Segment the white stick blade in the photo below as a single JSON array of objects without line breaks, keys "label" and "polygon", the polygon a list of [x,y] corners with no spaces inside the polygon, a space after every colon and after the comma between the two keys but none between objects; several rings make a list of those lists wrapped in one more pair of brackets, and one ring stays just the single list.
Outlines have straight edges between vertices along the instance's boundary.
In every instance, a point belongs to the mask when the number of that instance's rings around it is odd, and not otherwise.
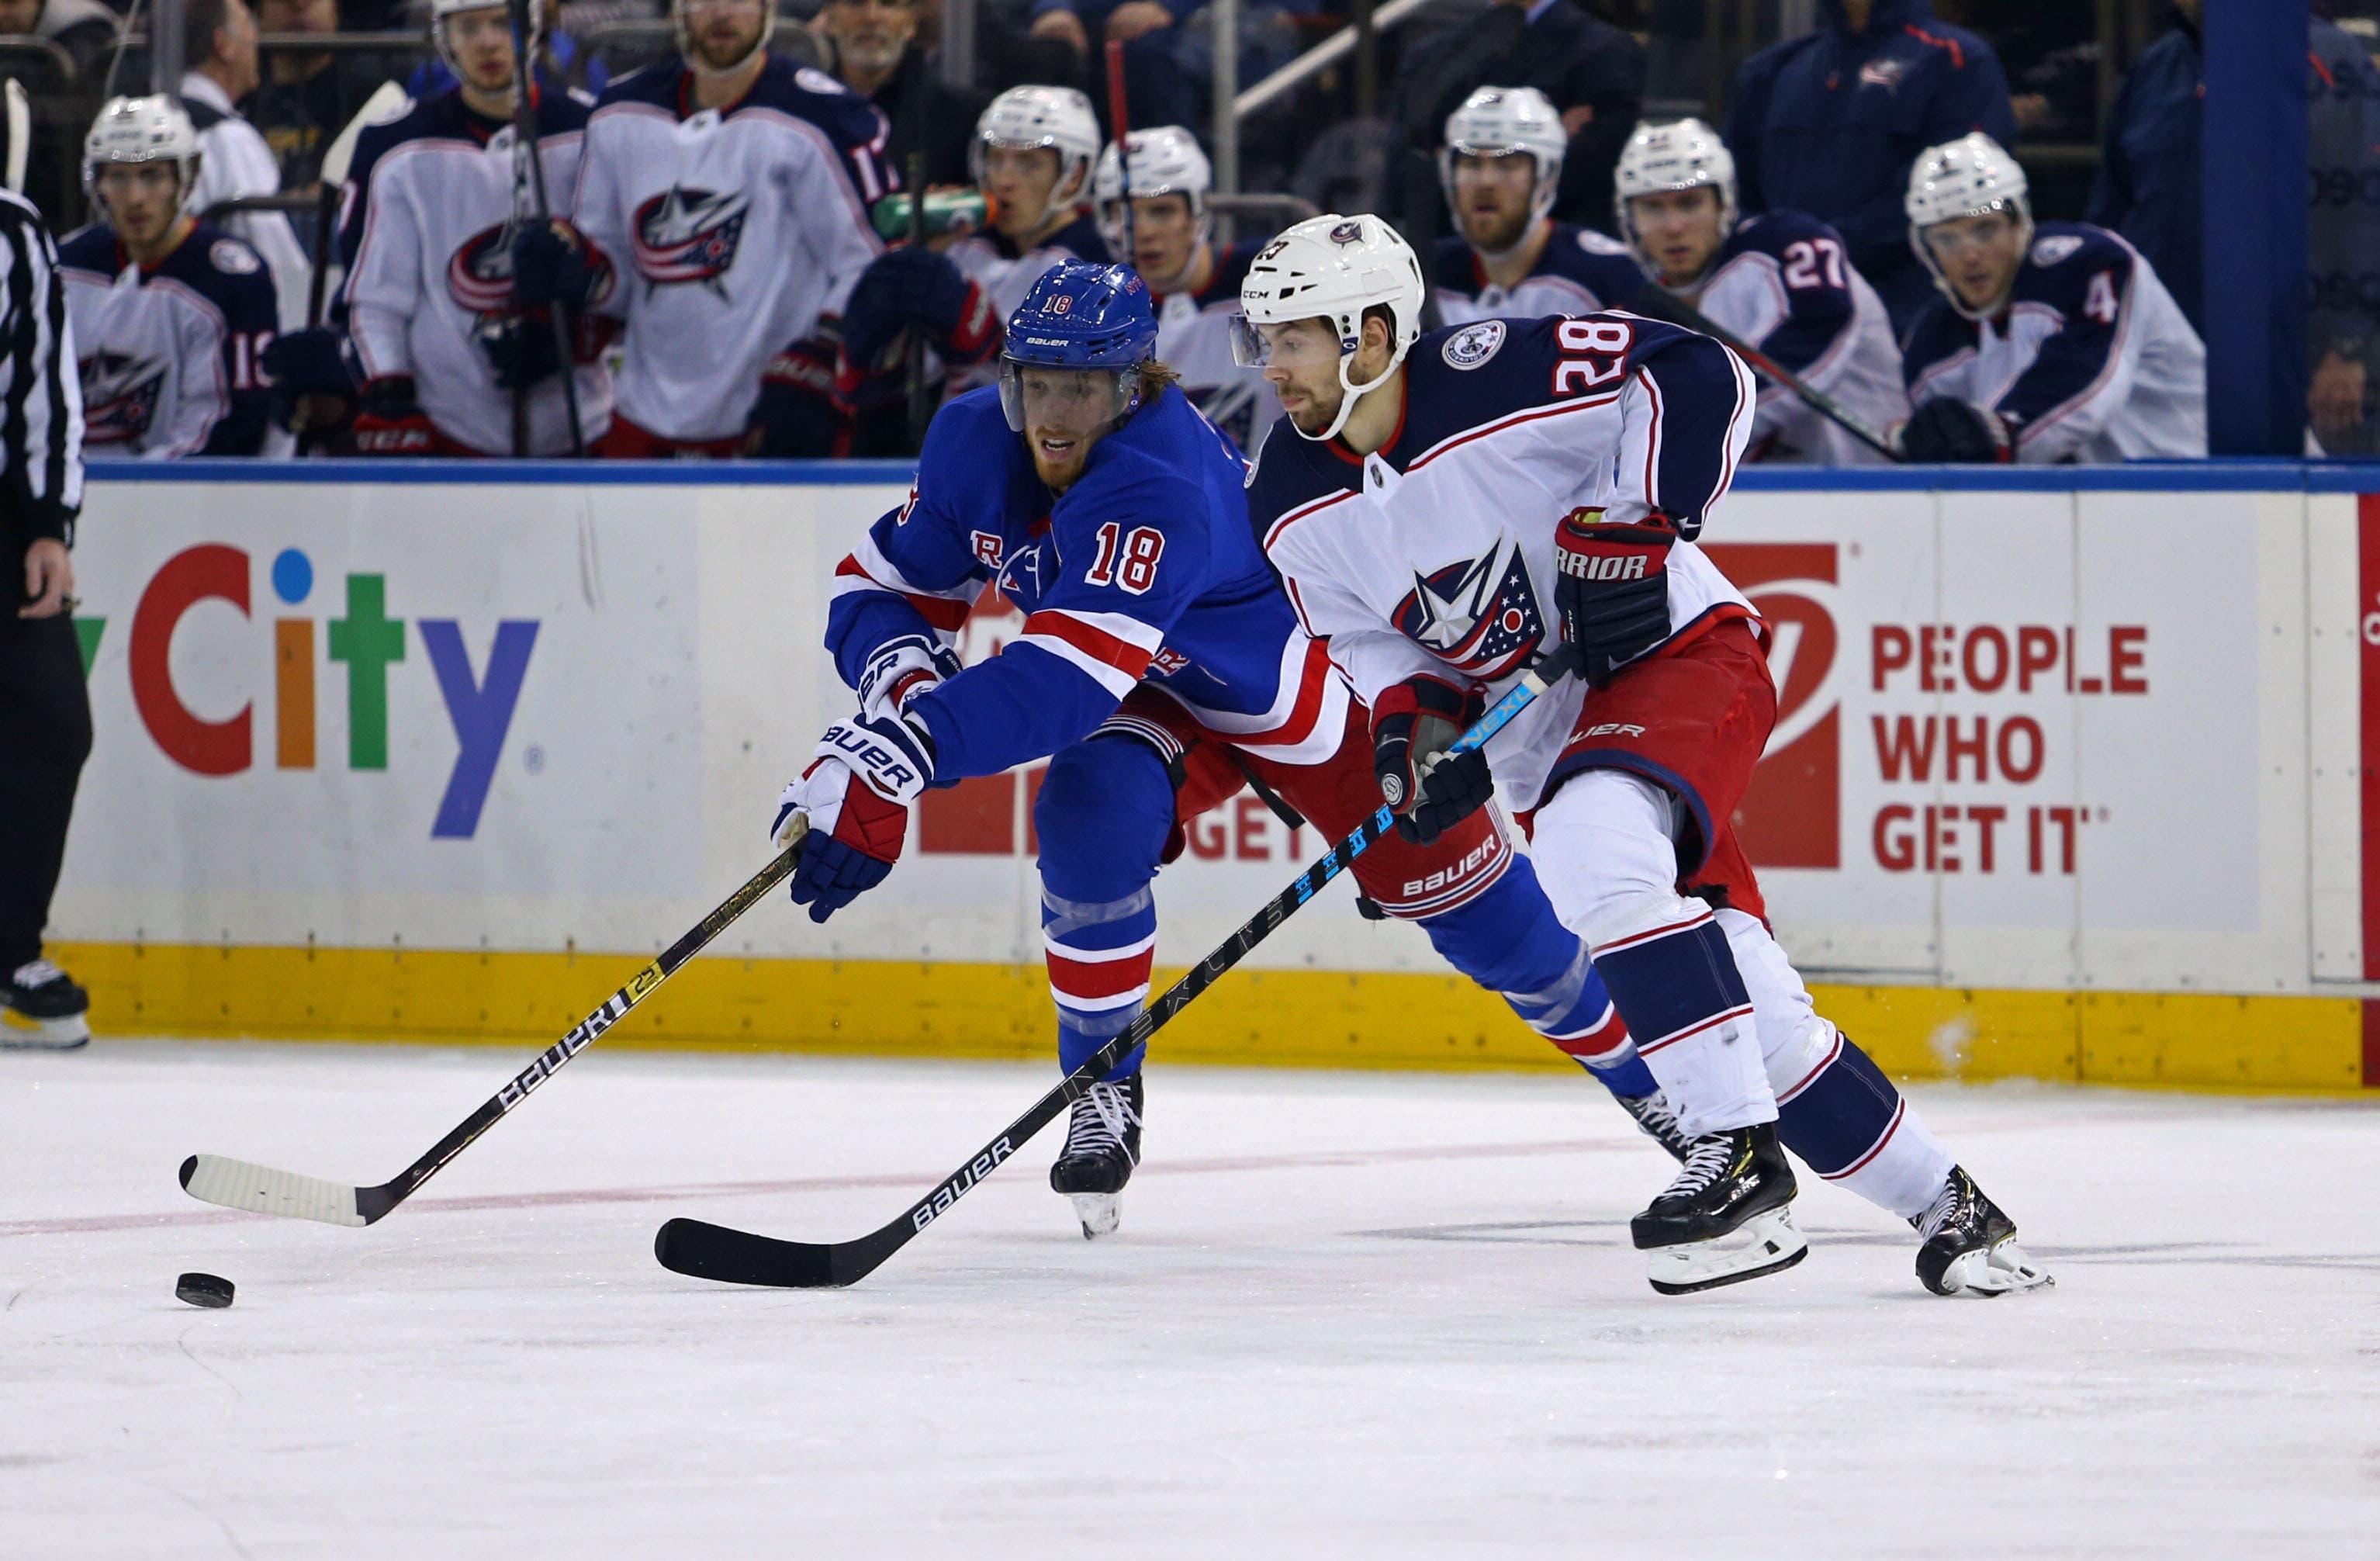
[{"label": "white stick blade", "polygon": [[358,1211],[356,1188],[223,1157],[200,1154],[192,1156],[182,1168],[181,1180],[186,1190],[197,1199],[231,1209],[310,1220],[337,1226],[360,1227],[368,1223]]}]

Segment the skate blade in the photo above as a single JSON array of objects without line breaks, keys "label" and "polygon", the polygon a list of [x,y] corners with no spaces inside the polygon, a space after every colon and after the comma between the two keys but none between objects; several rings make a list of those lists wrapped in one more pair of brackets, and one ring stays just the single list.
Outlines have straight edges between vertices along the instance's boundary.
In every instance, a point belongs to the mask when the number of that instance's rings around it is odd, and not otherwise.
[{"label": "skate blade", "polygon": [[1792,1222],[1789,1205],[1752,1218],[1733,1231],[1710,1240],[1647,1250],[1648,1279],[1655,1291],[1666,1296],[1685,1295],[1749,1280],[1793,1267],[1807,1255],[1807,1243]]},{"label": "skate blade", "polygon": [[91,1036],[86,1016],[79,1015],[52,1019],[36,1019],[11,1009],[0,1008],[0,1049],[66,1050],[79,1048],[88,1043]]},{"label": "skate blade", "polygon": [[1987,1299],[2054,1287],[2055,1278],[2010,1238],[1986,1250],[1962,1254],[1949,1264],[1935,1293],[1952,1299],[1964,1298]]},{"label": "skate blade", "polygon": [[1111,1193],[1078,1193],[1068,1195],[1080,1223],[1084,1238],[1087,1240],[1112,1234],[1120,1225],[1120,1195]]}]

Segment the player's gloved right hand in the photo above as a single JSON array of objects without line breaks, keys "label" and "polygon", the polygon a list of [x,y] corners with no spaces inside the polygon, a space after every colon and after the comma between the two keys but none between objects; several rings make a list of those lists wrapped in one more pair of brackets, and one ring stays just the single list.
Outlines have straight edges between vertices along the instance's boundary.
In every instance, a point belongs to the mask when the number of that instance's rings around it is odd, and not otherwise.
[{"label": "player's gloved right hand", "polygon": [[855,285],[842,319],[843,345],[853,365],[864,375],[882,369],[881,359],[903,331],[916,325],[948,363],[971,364],[987,359],[1001,342],[997,312],[990,298],[946,257],[927,249],[906,247],[889,250],[869,263]]},{"label": "player's gloved right hand", "polygon": [[933,778],[932,743],[919,724],[900,716],[872,717],[863,713],[827,729],[811,765],[783,792],[771,836],[782,849],[795,813],[806,815],[809,824],[791,881],[791,899],[808,908],[811,920],[820,923],[884,880],[904,848],[909,806]]},{"label": "player's gloved right hand", "polygon": [[1475,750],[1450,757],[1446,752],[1466,726],[1473,701],[1463,689],[1423,674],[1384,690],[1372,708],[1374,766],[1383,799],[1396,815],[1396,832],[1409,842],[1426,845],[1487,803],[1493,794],[1493,782],[1485,750]]},{"label": "player's gloved right hand", "polygon": [[274,336],[267,345],[259,362],[272,386],[272,417],[282,427],[298,428],[302,413],[307,421],[318,424],[343,420],[348,415],[362,381],[346,332],[327,327],[314,327]]},{"label": "player's gloved right hand", "polygon": [[1950,396],[1940,396],[1917,406],[1911,418],[1895,431],[1890,442],[1904,460],[1924,463],[2009,463],[2014,458],[2014,431],[2008,420],[1993,409]]},{"label": "player's gloved right hand", "polygon": [[563,224],[552,222],[522,227],[513,238],[512,251],[515,299],[524,309],[548,308],[558,302],[576,308],[586,304],[595,278],[584,240]]},{"label": "player's gloved right hand", "polygon": [[497,386],[507,390],[530,388],[561,371],[561,358],[549,314],[516,314],[492,321],[480,330],[477,340],[494,370]]},{"label": "player's gloved right hand", "polygon": [[840,385],[832,344],[805,339],[776,354],[764,369],[760,390],[747,421],[746,454],[767,458],[838,458],[849,453],[854,410]]},{"label": "player's gloved right hand", "polygon": [[893,716],[905,710],[910,701],[963,669],[954,650],[930,641],[923,635],[896,636],[877,648],[862,667],[856,689],[864,714],[872,718]]},{"label": "player's gloved right hand", "polygon": [[1556,604],[1565,639],[1582,659],[1582,673],[1591,686],[1608,682],[1615,672],[1666,639],[1670,631],[1666,562],[1678,535],[1674,522],[1658,511],[1647,511],[1640,520],[1624,523],[1607,520],[1604,509],[1582,506],[1563,518],[1555,535]]},{"label": "player's gloved right hand", "polygon": [[353,424],[353,438],[358,454],[377,456],[425,456],[437,453],[439,441],[433,425],[419,405],[412,376],[392,375],[372,380],[364,384],[360,408]]}]

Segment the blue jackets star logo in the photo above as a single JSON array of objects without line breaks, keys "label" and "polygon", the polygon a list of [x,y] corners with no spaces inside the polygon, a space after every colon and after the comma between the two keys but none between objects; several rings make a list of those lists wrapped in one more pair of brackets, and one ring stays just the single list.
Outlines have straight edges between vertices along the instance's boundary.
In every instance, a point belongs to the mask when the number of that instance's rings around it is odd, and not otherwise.
[{"label": "blue jackets star logo", "polygon": [[1545,619],[1518,545],[1506,541],[1481,556],[1455,561],[1427,574],[1415,571],[1413,590],[1399,604],[1392,616],[1396,628],[1447,664],[1486,682],[1501,677],[1526,662],[1544,638]]}]

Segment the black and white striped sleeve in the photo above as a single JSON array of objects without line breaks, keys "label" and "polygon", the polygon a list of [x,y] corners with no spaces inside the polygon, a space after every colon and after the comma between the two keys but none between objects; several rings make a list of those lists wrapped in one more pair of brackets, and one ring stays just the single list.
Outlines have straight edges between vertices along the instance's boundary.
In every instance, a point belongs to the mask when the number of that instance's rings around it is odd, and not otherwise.
[{"label": "black and white striped sleeve", "polygon": [[79,375],[55,247],[34,206],[6,190],[0,190],[0,481],[22,534],[70,543],[83,489],[83,409]]}]

